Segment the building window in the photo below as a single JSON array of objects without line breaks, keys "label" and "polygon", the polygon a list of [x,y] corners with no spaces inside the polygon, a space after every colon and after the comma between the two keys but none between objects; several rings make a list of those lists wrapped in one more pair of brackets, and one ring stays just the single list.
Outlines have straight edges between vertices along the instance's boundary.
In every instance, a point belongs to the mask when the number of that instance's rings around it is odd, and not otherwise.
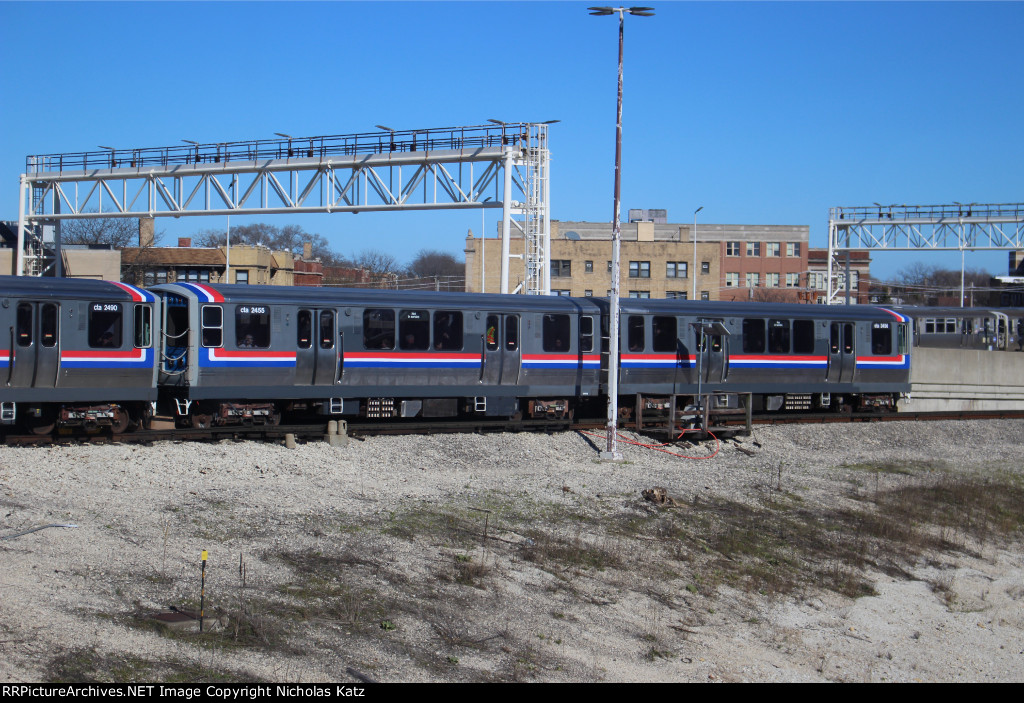
[{"label": "building window", "polygon": [[786,287],[790,287],[790,288],[799,286],[799,273],[786,273]]},{"label": "building window", "polygon": [[725,279],[726,287],[739,287],[740,279],[740,273],[725,273]]},{"label": "building window", "polygon": [[629,298],[650,299],[650,291],[642,291],[633,290],[629,291]]},{"label": "building window", "polygon": [[587,260],[586,262],[585,260],[585,273],[593,273],[594,269],[593,263],[595,263],[591,260]]},{"label": "building window", "polygon": [[760,257],[760,242],[747,242],[746,247],[746,256],[751,257]]},{"label": "building window", "polygon": [[819,272],[808,273],[808,287],[817,290],[825,290],[825,280],[826,274]]},{"label": "building window", "polygon": [[571,277],[571,260],[551,260],[551,277]]},{"label": "building window", "polygon": [[701,291],[701,300],[706,301],[710,300],[710,296],[709,291]]},{"label": "building window", "polygon": [[746,273],[746,287],[753,288],[758,286],[760,282],[759,273]]},{"label": "building window", "polygon": [[666,278],[688,278],[688,262],[666,262]]},{"label": "building window", "polygon": [[551,292],[552,295],[561,296],[571,296],[571,289],[552,289]]},{"label": "building window", "polygon": [[781,257],[781,248],[779,242],[766,242],[766,256],[773,257]]},{"label": "building window", "polygon": [[612,261],[609,260],[607,263],[607,272],[610,273],[611,273],[612,269]]},{"label": "building window", "polygon": [[584,296],[587,297],[592,297],[593,295],[593,290],[587,288],[584,292]]},{"label": "building window", "polygon": [[688,296],[687,292],[683,291],[667,291],[666,296],[667,299],[676,299],[687,300]]},{"label": "building window", "polygon": [[768,287],[779,287],[780,283],[780,273],[767,273],[766,276],[765,285]]},{"label": "building window", "polygon": [[790,242],[786,244],[786,257],[801,257],[801,243],[796,243]]},{"label": "building window", "polygon": [[710,262],[704,261],[701,264],[701,274],[710,274]]},{"label": "building window", "polygon": [[235,284],[249,284],[249,270],[235,270]]},{"label": "building window", "polygon": [[733,256],[737,257],[740,256],[741,247],[740,242],[726,242],[726,250],[727,256]]},{"label": "building window", "polygon": [[630,261],[629,266],[629,278],[650,278],[650,261]]}]

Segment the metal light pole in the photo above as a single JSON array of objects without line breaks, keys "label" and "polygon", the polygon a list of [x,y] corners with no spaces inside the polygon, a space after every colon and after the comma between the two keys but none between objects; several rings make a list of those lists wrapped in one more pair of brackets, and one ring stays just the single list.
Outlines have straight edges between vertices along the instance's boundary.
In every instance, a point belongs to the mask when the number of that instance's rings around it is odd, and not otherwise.
[{"label": "metal light pole", "polygon": [[692,287],[691,300],[697,300],[697,288],[696,284],[697,280],[697,215],[703,208],[703,206],[699,206],[694,212],[693,239],[693,271],[691,272],[692,282]]},{"label": "metal light pole", "polygon": [[649,7],[590,7],[590,14],[598,16],[618,14],[619,20],[618,86],[617,95],[616,136],[613,208],[612,257],[608,375],[608,400],[606,440],[606,450],[600,454],[602,459],[618,461],[623,459],[617,445],[618,382],[620,323],[619,299],[620,295],[620,245],[621,241],[620,218],[623,74],[624,14],[650,16],[654,14]]}]

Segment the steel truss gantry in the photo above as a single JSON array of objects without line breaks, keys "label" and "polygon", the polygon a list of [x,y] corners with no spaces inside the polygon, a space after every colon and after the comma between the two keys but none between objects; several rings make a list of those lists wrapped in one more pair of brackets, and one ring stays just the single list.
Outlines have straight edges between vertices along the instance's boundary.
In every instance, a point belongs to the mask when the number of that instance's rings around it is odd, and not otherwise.
[{"label": "steel truss gantry", "polygon": [[515,226],[525,239],[526,278],[519,291],[538,294],[550,293],[549,241],[550,231],[548,123],[497,123],[486,125],[311,137],[279,135],[281,139],[202,144],[194,142],[158,148],[126,149],[28,156],[22,178],[19,205],[19,249],[16,274],[42,275],[46,269],[41,226],[73,218],[160,217],[498,208],[503,209],[502,292],[508,292],[508,241]]},{"label": "steel truss gantry", "polygon": [[1018,250],[1024,248],[1024,203],[1004,204],[886,205],[875,205],[862,207],[834,207],[829,210],[829,241],[827,302],[832,305],[845,292],[849,301],[850,275],[845,275],[845,290],[840,290],[836,284],[843,266],[840,253],[861,250],[917,251],[960,251],[962,256],[965,251],[995,250]]}]

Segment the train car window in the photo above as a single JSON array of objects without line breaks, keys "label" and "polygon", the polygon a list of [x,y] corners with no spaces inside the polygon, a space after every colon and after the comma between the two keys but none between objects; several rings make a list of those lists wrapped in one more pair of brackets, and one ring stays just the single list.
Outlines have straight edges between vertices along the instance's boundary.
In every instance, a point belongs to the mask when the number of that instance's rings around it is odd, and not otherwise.
[{"label": "train car window", "polygon": [[496,351],[498,348],[498,343],[497,339],[498,335],[499,317],[496,315],[489,315],[486,319],[486,330],[485,339],[486,349],[489,351]]},{"label": "train car window", "polygon": [[765,320],[761,319],[744,319],[742,326],[743,352],[748,354],[751,353],[763,353],[765,349]]},{"label": "train car window", "polygon": [[395,314],[393,310],[387,309],[366,309],[363,314],[363,343],[365,349],[394,349],[395,333]]},{"label": "train car window", "polygon": [[838,354],[840,345],[840,334],[839,325],[835,323],[830,325],[830,354]]},{"label": "train car window", "polygon": [[722,335],[711,335],[711,348],[712,352],[721,352],[723,347],[722,342]]},{"label": "train car window", "polygon": [[202,306],[201,315],[201,333],[202,345],[205,347],[221,347],[223,343],[223,312],[221,307],[213,305]]},{"label": "train car window", "polygon": [[627,347],[629,351],[634,352],[644,351],[645,346],[645,336],[644,323],[645,321],[643,316],[629,316],[627,324]]},{"label": "train car window", "polygon": [[88,318],[88,330],[87,335],[89,346],[95,348],[120,348],[122,344],[122,308],[120,303],[97,303],[90,304]]},{"label": "train car window", "polygon": [[400,312],[399,323],[399,331],[400,349],[420,351],[429,349],[429,313],[425,310],[404,310]]},{"label": "train car window", "polygon": [[656,316],[652,318],[652,343],[654,352],[675,352],[677,348],[677,321],[675,317],[669,316]]},{"label": "train car window", "polygon": [[930,334],[935,333],[935,319],[926,318],[924,321],[924,329],[925,333]]},{"label": "train car window", "polygon": [[461,350],[463,346],[463,317],[461,311],[435,311],[433,319],[433,336],[434,346],[436,350],[448,351]]},{"label": "train car window", "polygon": [[594,332],[593,317],[587,316],[580,316],[580,352],[591,352],[593,349],[593,334]]},{"label": "train car window", "polygon": [[897,341],[898,349],[897,353],[903,355],[907,354],[909,350],[907,324],[899,324],[897,331]]},{"label": "train car window", "polygon": [[32,342],[32,323],[33,319],[32,306],[27,303],[20,303],[17,309],[17,330],[16,334],[18,347],[25,347],[31,346]]},{"label": "train car window", "polygon": [[768,325],[768,345],[769,353],[776,354],[786,354],[790,353],[790,324],[788,320],[769,320]]},{"label": "train car window", "polygon": [[136,305],[134,309],[134,348],[149,348],[152,344],[152,308],[147,305]]},{"label": "train car window", "polygon": [[542,337],[542,344],[544,352],[566,352],[570,350],[570,343],[571,325],[569,315],[553,314],[547,314],[543,316]]},{"label": "train car window", "polygon": [[854,347],[854,326],[850,323],[845,323],[843,326],[843,350],[844,354],[849,354],[853,353]]},{"label": "train car window", "polygon": [[519,317],[516,315],[505,315],[505,351],[515,351],[519,348],[518,343]]},{"label": "train car window", "polygon": [[56,304],[49,303],[43,305],[41,313],[41,343],[43,347],[56,347],[58,327],[58,308]]},{"label": "train car window", "polygon": [[239,348],[259,348],[263,349],[271,347],[271,315],[269,306],[249,305],[236,306],[235,315],[235,323],[236,343]]},{"label": "train car window", "polygon": [[877,355],[890,355],[892,351],[892,332],[890,323],[885,322],[881,323],[873,323],[871,333],[871,338],[872,354]]},{"label": "train car window", "polygon": [[297,318],[297,346],[301,349],[308,349],[311,347],[312,327],[312,314],[310,310],[300,309]]},{"label": "train car window", "polygon": [[793,351],[797,354],[812,354],[814,351],[815,341],[814,322],[810,320],[798,320],[793,322]]},{"label": "train car window", "polygon": [[330,349],[334,348],[334,318],[335,316],[333,311],[321,311],[319,317],[319,345],[321,349]]}]

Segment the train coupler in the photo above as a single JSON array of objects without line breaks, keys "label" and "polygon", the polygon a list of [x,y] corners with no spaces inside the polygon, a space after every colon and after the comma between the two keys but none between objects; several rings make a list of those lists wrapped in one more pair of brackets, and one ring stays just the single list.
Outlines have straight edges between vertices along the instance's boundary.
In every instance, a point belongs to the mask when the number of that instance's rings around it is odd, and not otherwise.
[{"label": "train coupler", "polygon": [[278,416],[273,403],[250,404],[230,403],[221,403],[218,414],[219,424],[223,425],[234,424],[277,424]]},{"label": "train coupler", "polygon": [[5,425],[11,425],[15,423],[16,419],[16,406],[14,402],[2,402],[0,405],[0,424]]},{"label": "train coupler", "polygon": [[530,417],[534,419],[566,419],[570,414],[569,409],[570,405],[568,400],[564,399],[553,399],[549,400],[533,400],[528,403],[528,412]]}]

